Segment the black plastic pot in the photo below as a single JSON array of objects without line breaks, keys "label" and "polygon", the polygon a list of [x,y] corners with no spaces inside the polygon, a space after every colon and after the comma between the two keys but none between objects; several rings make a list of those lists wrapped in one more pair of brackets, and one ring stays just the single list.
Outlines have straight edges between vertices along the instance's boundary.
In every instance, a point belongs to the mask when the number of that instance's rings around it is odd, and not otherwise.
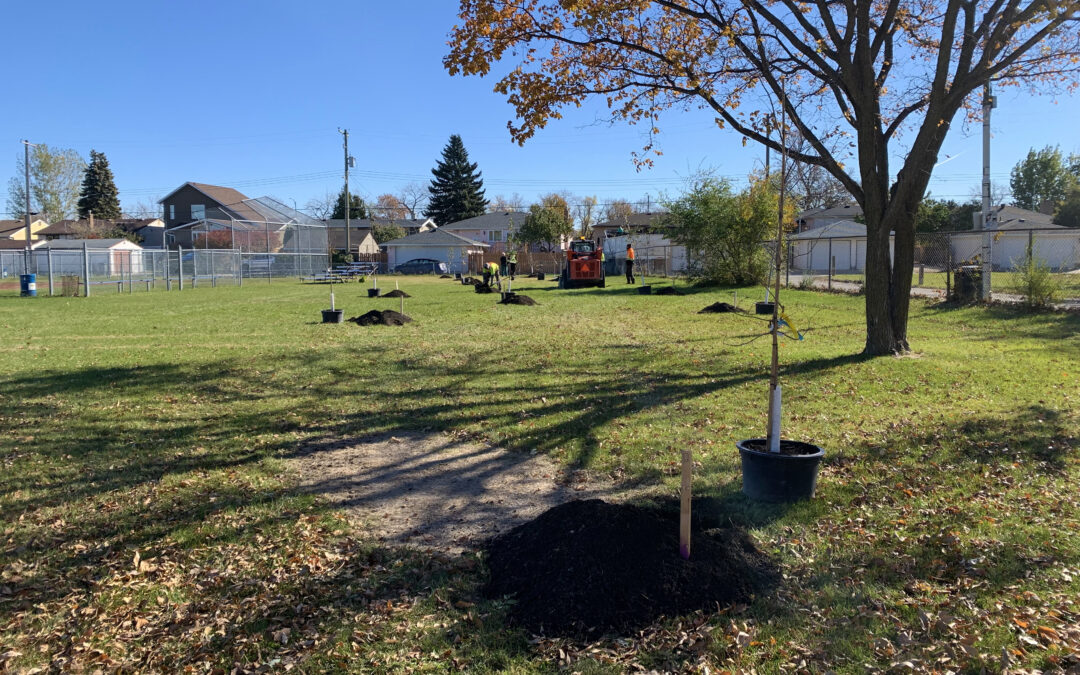
[{"label": "black plastic pot", "polygon": [[[812,498],[815,492],[818,469],[825,451],[813,444],[782,440],[781,444],[789,454],[775,453],[767,451],[766,439],[750,439],[736,442],[736,446],[740,452],[743,478],[743,492],[752,499],[770,502],[794,502]],[[791,450],[799,454],[790,454]]]},{"label": "black plastic pot", "polygon": [[329,310],[325,309],[321,310],[322,314],[322,323],[343,323],[343,310],[339,309],[331,309]]},{"label": "black plastic pot", "polygon": [[375,297],[379,297],[381,289],[377,288],[368,288],[368,297],[370,298]]},{"label": "black plastic pot", "polygon": [[755,314],[760,315],[769,315],[773,314],[774,310],[774,302],[756,302],[755,307]]},{"label": "black plastic pot", "polygon": [[638,286],[638,293],[644,295],[651,294],[651,286],[649,285]]}]

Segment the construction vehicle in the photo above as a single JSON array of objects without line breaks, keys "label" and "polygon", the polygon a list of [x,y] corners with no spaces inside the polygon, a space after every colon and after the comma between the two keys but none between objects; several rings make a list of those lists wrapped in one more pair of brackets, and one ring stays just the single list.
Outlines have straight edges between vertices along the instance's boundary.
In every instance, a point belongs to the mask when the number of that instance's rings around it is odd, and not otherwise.
[{"label": "construction vehicle", "polygon": [[605,287],[606,283],[602,251],[594,241],[582,238],[576,240],[572,240],[567,250],[567,260],[560,277],[559,284],[561,288],[572,288],[586,286],[592,286]]}]

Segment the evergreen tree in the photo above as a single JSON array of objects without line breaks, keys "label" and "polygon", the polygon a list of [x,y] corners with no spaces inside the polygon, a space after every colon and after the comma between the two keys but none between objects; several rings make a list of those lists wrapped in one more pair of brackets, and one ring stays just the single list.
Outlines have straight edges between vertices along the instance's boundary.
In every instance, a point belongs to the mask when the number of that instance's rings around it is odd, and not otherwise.
[{"label": "evergreen tree", "polygon": [[91,212],[95,218],[104,219],[116,219],[121,216],[121,212],[117,188],[107,159],[104,153],[91,150],[91,160],[85,171],[77,205],[77,212],[80,219],[88,218]]},{"label": "evergreen tree", "polygon": [[[367,207],[362,198],[354,194],[350,194],[350,199],[351,203],[349,213],[350,220],[355,220],[364,219],[368,217]],[[330,219],[344,219],[346,214],[345,209],[346,200],[344,186],[338,196]]]},{"label": "evergreen tree", "polygon": [[429,186],[430,200],[424,215],[433,218],[438,226],[485,214],[488,202],[484,195],[483,182],[476,163],[469,164],[467,152],[459,135],[453,134],[442,153],[442,158],[432,172],[434,176]]}]

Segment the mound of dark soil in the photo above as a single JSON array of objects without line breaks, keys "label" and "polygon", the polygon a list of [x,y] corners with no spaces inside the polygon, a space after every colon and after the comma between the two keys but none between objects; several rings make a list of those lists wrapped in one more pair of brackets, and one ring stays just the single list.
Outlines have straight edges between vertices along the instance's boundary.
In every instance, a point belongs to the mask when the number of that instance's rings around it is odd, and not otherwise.
[{"label": "mound of dark soil", "polygon": [[745,312],[745,311],[725,302],[717,302],[702,309],[697,313],[716,313]]},{"label": "mound of dark soil", "polygon": [[480,281],[474,278],[470,277],[466,277],[462,280],[464,284],[471,285],[477,285],[481,283]]},{"label": "mound of dark soil", "polygon": [[678,515],[595,499],[565,503],[489,541],[487,548],[490,578],[483,591],[490,598],[512,596],[515,601],[510,610],[510,621],[538,634],[586,637],[612,631],[626,634],[650,624],[662,615],[673,616],[749,600],[751,595],[775,583],[779,579],[768,558],[758,551],[746,533],[737,529],[698,530],[692,533],[691,558],[685,561],[679,556]]},{"label": "mound of dark soil", "polygon": [[393,326],[400,326],[412,321],[412,318],[393,310],[373,310],[357,317],[350,318],[347,320],[362,326],[382,325]]},{"label": "mound of dark soil", "polygon": [[474,285],[475,292],[483,294],[488,293],[493,293],[494,291],[490,286],[479,282]]},{"label": "mound of dark soil", "polygon": [[537,304],[531,297],[510,292],[500,301],[501,304],[529,306],[533,306]]},{"label": "mound of dark soil", "polygon": [[666,287],[662,287],[656,290],[653,294],[658,295],[666,295],[681,296],[685,294],[671,285]]},{"label": "mound of dark soil", "polygon": [[443,274],[438,278],[443,279],[448,279],[453,278],[452,276],[445,274]]},{"label": "mound of dark soil", "polygon": [[405,292],[398,289],[387,293],[381,296],[387,298],[408,298],[413,296]]}]

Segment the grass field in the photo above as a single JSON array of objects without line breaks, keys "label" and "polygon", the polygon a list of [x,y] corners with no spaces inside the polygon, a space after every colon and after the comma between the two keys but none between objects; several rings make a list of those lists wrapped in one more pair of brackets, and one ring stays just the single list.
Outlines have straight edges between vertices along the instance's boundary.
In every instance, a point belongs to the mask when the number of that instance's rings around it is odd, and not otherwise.
[{"label": "grass field", "polygon": [[[680,297],[639,296],[617,283],[608,289],[561,291],[545,281],[520,285],[540,306],[507,307],[448,280],[402,278],[411,324],[399,328],[317,324],[328,288],[292,282],[83,298],[0,299],[0,670],[255,671],[447,672],[658,671],[854,672],[888,668],[965,672],[1076,667],[1080,647],[1080,316],[949,308],[912,301],[910,358],[862,359],[863,298],[791,290],[783,296],[790,316],[808,336],[783,343],[784,436],[816,442],[827,449],[816,500],[788,507],[756,505],[742,497],[735,440],[764,434],[768,346],[761,323],[747,317],[695,313],[732,292],[706,289]],[[382,547],[319,500],[296,492],[289,456],[377,432],[427,429],[451,432],[523,452],[537,450],[563,464],[674,492],[679,449],[692,447],[698,466],[694,487],[712,516],[743,526],[784,570],[782,588],[745,606],[663,621],[643,633],[586,645],[531,636],[503,627],[506,604],[477,597],[485,572],[482,557],[427,555]],[[374,307],[398,309],[397,300],[369,300],[362,285],[337,286],[337,303],[352,317]],[[741,289],[740,305],[759,298],[758,290]]]},{"label": "grass field", "polygon": [[[991,276],[992,292],[1023,295],[1021,274],[1017,272],[993,272]],[[1056,273],[1051,276],[1058,289],[1057,297],[1064,299],[1080,297],[1080,273]],[[912,288],[928,288],[946,290],[949,284],[948,276],[943,272],[925,272],[921,284],[917,269],[912,278]],[[864,283],[864,275],[859,274],[834,274],[833,280]],[[814,275],[820,279],[826,279],[828,275]]]}]

